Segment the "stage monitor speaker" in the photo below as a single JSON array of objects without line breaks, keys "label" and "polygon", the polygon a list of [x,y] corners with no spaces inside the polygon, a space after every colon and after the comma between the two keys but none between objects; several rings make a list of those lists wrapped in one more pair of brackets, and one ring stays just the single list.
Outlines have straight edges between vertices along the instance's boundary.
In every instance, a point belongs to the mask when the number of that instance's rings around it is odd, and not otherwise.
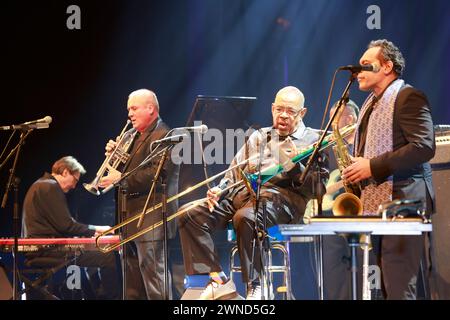
[{"label": "stage monitor speaker", "polygon": [[432,218],[433,229],[431,243],[431,247],[432,269],[430,286],[432,298],[450,300],[450,243],[449,239],[450,229],[450,199],[448,191],[450,188],[450,165],[444,168],[441,164],[439,168],[433,167],[433,183],[436,200],[436,213]]},{"label": "stage monitor speaker", "polygon": [[0,300],[11,300],[13,296],[12,293],[12,288],[11,284],[3,267],[0,264]]}]

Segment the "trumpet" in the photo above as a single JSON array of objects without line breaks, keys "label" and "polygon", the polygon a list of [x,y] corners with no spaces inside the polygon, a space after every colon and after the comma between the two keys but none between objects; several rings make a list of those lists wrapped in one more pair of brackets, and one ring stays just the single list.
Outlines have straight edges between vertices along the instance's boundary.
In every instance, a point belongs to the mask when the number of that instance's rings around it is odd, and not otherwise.
[{"label": "trumpet", "polygon": [[[232,170],[238,169],[242,179],[235,182],[220,191],[219,195],[224,193],[234,188],[243,184],[249,189],[254,189],[254,182],[258,178],[258,173],[250,174],[244,174],[240,167],[257,156],[250,158],[223,171],[179,193],[168,198],[166,203],[173,201],[195,190],[200,187],[205,185]],[[98,235],[95,239],[96,246],[101,252],[106,253],[110,252],[150,231],[162,225],[162,220],[139,231],[115,244],[109,244],[102,247],[100,243],[100,238],[110,234],[114,234],[115,231],[120,229],[139,219],[143,215],[140,213],[131,217],[103,232]],[[266,183],[270,179],[284,170],[282,165],[275,165],[266,169],[261,172],[262,184]],[[209,199],[206,197],[192,202],[186,207],[178,211],[167,217],[167,221],[170,221],[187,211],[196,207],[206,202]],[[315,147],[315,143],[302,150],[302,151],[290,160],[296,163],[311,155]],[[321,151],[335,143],[331,134],[325,138],[320,147]],[[352,133],[356,128],[355,124],[341,129],[341,135],[346,136]],[[144,212],[144,216],[162,207],[163,203],[159,203],[149,208]]]},{"label": "trumpet", "polygon": [[125,126],[122,130],[118,138],[116,147],[107,157],[104,161],[100,168],[99,168],[95,177],[90,183],[83,183],[83,187],[89,192],[95,195],[105,194],[107,192],[112,189],[114,185],[109,186],[101,191],[99,189],[99,184],[100,180],[103,176],[107,175],[110,169],[117,169],[118,166],[123,163],[123,164],[127,161],[129,157],[128,150],[130,147],[136,133],[136,130],[133,128],[127,131],[127,129],[131,122],[132,121],[128,120]]}]

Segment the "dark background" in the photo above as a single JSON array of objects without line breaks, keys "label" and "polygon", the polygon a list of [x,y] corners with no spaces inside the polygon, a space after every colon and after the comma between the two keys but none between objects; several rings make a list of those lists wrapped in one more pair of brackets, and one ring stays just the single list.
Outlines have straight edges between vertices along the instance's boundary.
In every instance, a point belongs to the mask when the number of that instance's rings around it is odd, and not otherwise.
[{"label": "dark background", "polygon": [[[356,64],[370,40],[384,38],[391,40],[401,49],[406,60],[405,80],[426,93],[429,99],[435,124],[450,124],[450,110],[448,103],[450,95],[450,2],[433,0],[368,1],[350,0],[269,0],[247,1],[242,0],[130,1],[2,1],[0,13],[2,89],[0,125],[16,124],[50,115],[53,119],[49,129],[35,131],[28,137],[19,159],[16,174],[21,178],[19,197],[20,204],[28,187],[57,159],[65,155],[74,155],[89,171],[82,181],[90,181],[104,159],[104,145],[108,139],[117,135],[126,122],[126,103],[128,94],[135,89],[146,88],[154,90],[159,98],[162,118],[172,127],[185,126],[197,95],[249,96],[258,98],[245,121],[266,126],[271,124],[270,105],[276,92],[285,85],[295,85],[303,91],[309,111],[305,119],[307,126],[320,127],[330,83],[335,69],[341,65]],[[74,216],[85,223],[114,224],[114,205],[111,193],[101,198],[90,195],[82,187],[69,194]],[[12,236],[12,198],[10,193],[7,208],[0,210],[0,236]],[[67,7],[73,3],[81,7],[81,30],[67,30]],[[381,30],[368,30],[366,8],[373,3],[381,7]],[[347,81],[347,74],[339,74],[332,100],[337,100]],[[4,193],[11,159],[0,172],[0,195]],[[359,91],[355,84],[350,97],[361,106],[367,94]],[[0,131],[0,147],[4,146],[10,133]],[[316,294],[302,290],[299,297],[314,298]],[[313,275],[303,274],[309,280]]]}]

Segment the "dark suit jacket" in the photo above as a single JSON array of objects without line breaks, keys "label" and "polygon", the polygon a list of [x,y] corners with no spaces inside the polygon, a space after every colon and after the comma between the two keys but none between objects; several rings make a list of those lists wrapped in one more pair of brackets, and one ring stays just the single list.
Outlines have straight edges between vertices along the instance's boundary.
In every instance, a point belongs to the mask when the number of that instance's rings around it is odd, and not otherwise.
[{"label": "dark suit jacket", "polygon": [[[145,205],[146,200],[156,173],[160,157],[156,157],[151,162],[128,177],[123,185],[126,190],[126,209],[127,213],[125,218],[141,213]],[[137,167],[147,156],[150,152],[150,146],[153,141],[163,138],[169,130],[168,126],[159,118],[140,136],[136,138],[131,149],[130,158],[126,163],[122,172],[127,172]],[[170,151],[169,157],[166,161],[160,176],[166,177],[166,189],[168,198],[178,193],[178,186],[179,166],[173,164],[170,158]],[[144,241],[159,240],[163,239],[163,228],[159,227],[149,232],[136,239],[136,241]],[[146,214],[141,230],[162,220],[161,210],[157,210],[150,213]],[[155,192],[155,196],[150,201],[148,207],[161,202],[162,198],[161,179],[156,183]],[[175,200],[167,204],[167,216],[176,212],[179,203]],[[125,230],[125,235],[131,235],[138,231],[136,227],[138,219],[129,225]],[[173,219],[168,225],[168,234],[169,238],[174,238],[176,230],[176,224]]]},{"label": "dark suit jacket", "polygon": [[27,192],[23,205],[23,236],[33,238],[44,238],[67,237],[81,236],[90,237],[94,235],[95,231],[93,227],[88,225],[77,222],[71,215],[65,194],[55,178],[50,173],[45,173],[43,177],[34,182]]},{"label": "dark suit jacket", "polygon": [[398,94],[394,108],[393,123],[393,150],[383,154],[370,160],[372,175],[377,183],[381,183],[392,174],[394,178],[393,191],[393,199],[422,199],[427,204],[427,212],[430,214],[434,212],[434,193],[432,183],[432,179],[431,168],[428,162],[434,156],[435,150],[435,143],[433,126],[430,107],[426,96],[418,90],[406,84]]}]

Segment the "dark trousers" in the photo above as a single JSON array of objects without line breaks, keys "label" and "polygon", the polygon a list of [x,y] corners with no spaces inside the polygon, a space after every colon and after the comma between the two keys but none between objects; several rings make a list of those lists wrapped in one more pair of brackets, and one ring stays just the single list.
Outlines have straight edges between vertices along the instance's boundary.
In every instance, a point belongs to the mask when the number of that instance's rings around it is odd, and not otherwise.
[{"label": "dark trousers", "polygon": [[[200,205],[187,211],[179,217],[178,223],[181,243],[186,274],[191,275],[222,271],[219,258],[212,237],[214,231],[226,228],[228,221],[232,220],[236,233],[242,271],[242,275],[243,281],[247,283],[258,278],[261,270],[261,260],[258,248],[255,248],[255,254],[253,262],[254,268],[253,276],[250,280],[250,268],[252,260],[252,252],[255,229],[254,223],[255,219],[253,201],[247,201],[236,210],[236,205],[231,205],[224,199],[217,208],[211,213],[205,205]],[[281,197],[275,206],[273,201],[265,200],[267,211],[267,228],[277,224],[286,224],[293,221],[293,217],[283,209],[288,205],[282,202]],[[181,210],[190,204],[186,204]]]},{"label": "dark trousers", "polygon": [[[384,236],[371,236],[373,250],[372,248],[369,255],[369,265],[377,264],[380,268],[381,272],[381,289],[385,299],[394,300],[413,300],[417,298],[417,281],[420,270],[420,265],[424,258],[424,236],[416,236],[386,235]],[[324,271],[325,291],[328,299],[351,299],[350,249],[345,238],[336,236],[324,236]],[[357,261],[358,265],[357,286],[357,297],[361,300],[362,284],[363,280],[362,275],[363,251],[357,248]],[[379,293],[374,289],[372,290],[372,299],[376,299]]]},{"label": "dark trousers", "polygon": [[[330,300],[352,300],[352,271],[356,272],[356,280],[355,293],[357,299],[362,299],[362,286],[363,280],[362,276],[363,270],[363,247],[359,245],[360,237],[357,235],[327,235],[323,237],[323,261],[324,287],[325,299]],[[378,238],[372,237],[372,250],[369,251],[369,267],[374,265],[379,266],[378,258],[379,246]],[[371,289],[372,299],[378,299],[381,293],[381,287],[377,289],[375,288]],[[352,258],[356,261],[356,269],[352,270]],[[355,244],[355,256],[352,257],[352,247]],[[381,286],[381,278],[379,279],[378,286]],[[377,274],[380,278],[381,274]]]},{"label": "dark trousers", "polygon": [[86,252],[77,257],[75,262],[79,266],[84,267],[88,267],[99,268],[100,286],[98,298],[102,299],[111,300],[115,300],[120,299],[120,290],[121,286],[119,281],[120,277],[118,269],[117,269],[115,253],[113,252],[109,253],[93,252]]},{"label": "dark trousers", "polygon": [[323,275],[325,299],[330,300],[351,300],[351,251],[347,239],[342,236],[328,235],[330,236],[323,236]]},{"label": "dark trousers", "polygon": [[[126,244],[126,256],[125,260],[126,264],[126,300],[160,300],[164,298],[164,254],[162,241],[138,241]],[[169,284],[169,300],[172,296],[171,291],[171,275],[168,269],[168,273]]]},{"label": "dark trousers", "polygon": [[385,298],[389,300],[415,300],[417,297],[417,281],[420,269],[420,265],[424,258],[425,248],[425,240],[424,236],[410,236],[386,235],[380,237],[380,265],[382,273],[385,294]]}]

